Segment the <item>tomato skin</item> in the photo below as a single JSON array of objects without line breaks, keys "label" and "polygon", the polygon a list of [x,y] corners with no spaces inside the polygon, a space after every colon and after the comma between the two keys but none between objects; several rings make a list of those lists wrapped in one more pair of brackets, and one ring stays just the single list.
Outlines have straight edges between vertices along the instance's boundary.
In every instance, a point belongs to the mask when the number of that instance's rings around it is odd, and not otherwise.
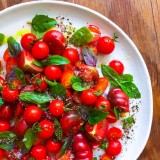
[{"label": "tomato skin", "polygon": [[99,52],[103,54],[109,54],[113,52],[111,51],[113,51],[115,47],[114,40],[111,40],[113,39],[107,36],[103,36],[104,37],[100,37],[98,40],[97,45],[98,52]]},{"label": "tomato skin", "polygon": [[24,108],[23,107],[21,103],[19,101],[18,104],[15,106],[14,117],[20,117],[23,113]]},{"label": "tomato skin", "polygon": [[3,157],[3,149],[0,148],[0,159],[4,158]]},{"label": "tomato skin", "polygon": [[47,57],[49,54],[49,48],[47,44],[45,42],[41,41],[37,41],[32,48],[32,52],[31,52],[34,58],[39,59],[37,60],[42,60],[46,58],[47,58]]},{"label": "tomato skin", "polygon": [[59,66],[47,66],[44,71],[45,75],[48,79],[52,81],[57,80],[60,78],[62,72]]},{"label": "tomato skin", "polygon": [[114,159],[110,156],[106,154],[103,154],[100,158],[100,160],[112,160]]},{"label": "tomato skin", "polygon": [[48,139],[46,143],[46,147],[47,151],[55,154],[59,152],[61,148],[61,143],[59,142],[57,142],[51,139]]},{"label": "tomato skin", "polygon": [[64,71],[61,75],[60,79],[60,83],[64,85],[64,87],[68,89],[72,87],[70,82],[72,77],[74,76],[74,71],[70,70],[68,70]]},{"label": "tomato skin", "polygon": [[13,102],[18,98],[19,94],[19,90],[17,88],[13,89],[10,89],[8,85],[5,85],[2,90],[2,98],[7,102]]},{"label": "tomato skin", "polygon": [[69,58],[70,63],[74,65],[76,61],[77,62],[79,59],[79,54],[76,48],[74,48],[68,47],[70,48],[66,48],[63,54],[63,57],[67,58],[68,60]]},{"label": "tomato skin", "polygon": [[5,62],[11,57],[9,52],[8,48],[7,48],[4,53],[3,55],[3,59]]},{"label": "tomato skin", "polygon": [[54,131],[54,126],[52,122],[48,120],[43,120],[38,124],[40,124],[41,130],[41,131],[37,133],[38,137],[42,138],[43,139],[47,139],[53,135]]},{"label": "tomato skin", "polygon": [[0,120],[0,132],[9,131],[11,127],[10,128],[10,123],[8,121]]},{"label": "tomato skin", "polygon": [[11,105],[7,104],[3,104],[0,108],[0,119],[9,121],[10,120],[13,118],[13,109]]},{"label": "tomato skin", "polygon": [[27,33],[23,35],[20,41],[22,47],[28,51],[31,51],[32,48],[35,43],[38,39],[37,38],[34,34],[30,33]]},{"label": "tomato skin", "polygon": [[62,55],[62,53],[63,53],[67,43],[66,44],[66,40],[62,33],[56,30],[51,30],[49,31],[44,34],[43,41],[48,44],[50,52],[50,54]]},{"label": "tomato skin", "polygon": [[108,146],[106,150],[106,153],[111,156],[116,156],[120,154],[122,149],[122,147],[121,143],[117,140],[111,140],[108,142]]},{"label": "tomato skin", "polygon": [[117,122],[117,119],[114,113],[113,112],[109,112],[108,117],[107,115],[107,120],[109,123],[113,123]]},{"label": "tomato skin", "polygon": [[103,111],[107,111],[106,112],[110,110],[110,102],[104,97],[100,96],[99,98],[98,96],[98,99],[95,105],[95,108],[101,109],[101,107],[103,107]]},{"label": "tomato skin", "polygon": [[3,87],[4,85],[4,78],[0,76],[0,87]]},{"label": "tomato skin", "polygon": [[52,100],[49,105],[49,110],[53,116],[57,117],[61,116],[64,112],[64,109],[65,105],[62,100],[56,99],[54,100]]},{"label": "tomato skin", "polygon": [[107,139],[110,140],[118,140],[122,138],[123,137],[123,133],[122,132],[119,128],[115,127],[113,127],[109,129],[107,133]]},{"label": "tomato skin", "polygon": [[36,145],[38,146],[33,146],[31,150],[31,154],[33,157],[33,158],[37,159],[41,159],[46,158],[47,154],[46,152],[46,148],[42,145]]},{"label": "tomato skin", "polygon": [[42,115],[42,110],[38,107],[34,105],[30,105],[32,106],[28,106],[24,111],[24,118],[27,123],[31,123],[32,124],[39,121]]},{"label": "tomato skin", "polygon": [[88,105],[92,105],[96,103],[97,99],[97,96],[93,93],[96,92],[92,89],[86,89],[88,90],[84,90],[81,95],[81,99],[83,104]]},{"label": "tomato skin", "polygon": [[31,158],[31,155],[28,153],[24,154],[21,158],[21,160],[27,160]]},{"label": "tomato skin", "polygon": [[115,107],[116,106],[118,108],[122,109],[127,112],[129,112],[129,98],[123,90],[119,88],[112,88],[109,92],[107,97],[111,104],[111,107]]},{"label": "tomato skin", "polygon": [[109,64],[110,67],[116,71],[119,75],[123,74],[124,70],[124,66],[122,62],[118,60],[112,60]]},{"label": "tomato skin", "polygon": [[18,58],[13,58],[11,57],[7,59],[6,64],[6,71],[8,74],[13,66],[18,66],[19,65],[18,60]]}]

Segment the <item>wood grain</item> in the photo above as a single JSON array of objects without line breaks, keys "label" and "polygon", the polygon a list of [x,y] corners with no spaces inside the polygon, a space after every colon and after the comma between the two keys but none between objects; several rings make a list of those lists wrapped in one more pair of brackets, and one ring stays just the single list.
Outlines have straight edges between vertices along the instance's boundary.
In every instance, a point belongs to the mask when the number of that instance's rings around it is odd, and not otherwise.
[{"label": "wood grain", "polygon": [[[152,128],[150,136],[147,144],[144,150],[138,160],[159,160],[160,158],[160,101],[160,43],[160,0],[62,0],[65,1],[70,2],[82,5],[97,11],[104,15],[110,19],[123,29],[126,33],[134,42],[140,51],[147,65],[151,77],[153,93],[154,101],[154,112]],[[30,1],[28,0],[0,0],[0,10],[13,5],[20,3]]]}]

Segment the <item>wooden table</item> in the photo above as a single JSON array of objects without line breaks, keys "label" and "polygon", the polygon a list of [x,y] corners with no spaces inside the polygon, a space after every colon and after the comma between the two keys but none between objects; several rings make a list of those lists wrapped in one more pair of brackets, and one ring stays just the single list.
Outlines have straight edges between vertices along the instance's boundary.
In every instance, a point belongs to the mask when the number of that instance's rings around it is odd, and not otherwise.
[{"label": "wooden table", "polygon": [[[150,136],[146,146],[144,150],[138,160],[160,160],[160,101],[160,43],[160,0],[62,0],[64,1],[76,3],[87,7],[97,11],[109,18],[124,30],[134,42],[140,51],[148,67],[151,78],[153,91],[154,101],[154,112],[152,128]],[[0,0],[0,10],[19,3],[26,2],[32,0]]]}]

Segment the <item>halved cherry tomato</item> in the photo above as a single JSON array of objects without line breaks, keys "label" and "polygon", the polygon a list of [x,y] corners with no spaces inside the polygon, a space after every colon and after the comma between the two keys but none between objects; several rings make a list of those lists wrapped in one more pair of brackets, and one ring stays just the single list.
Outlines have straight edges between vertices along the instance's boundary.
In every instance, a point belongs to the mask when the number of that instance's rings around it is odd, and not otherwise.
[{"label": "halved cherry tomato", "polygon": [[4,78],[0,76],[0,87],[3,87],[4,85]]},{"label": "halved cherry tomato", "polygon": [[6,64],[6,71],[7,73],[10,72],[11,68],[14,66],[18,66],[19,64],[18,59],[17,58],[13,58],[11,57],[7,59]]},{"label": "halved cherry tomato", "polygon": [[3,56],[3,60],[6,61],[10,58],[11,58],[8,48],[7,48],[4,53]]},{"label": "halved cherry tomato", "polygon": [[118,60],[111,60],[113,61],[109,62],[109,66],[116,71],[119,75],[123,74],[124,70],[124,66],[122,62]]},{"label": "halved cherry tomato", "polygon": [[107,121],[110,123],[114,123],[118,120],[117,119],[114,113],[113,112],[109,112],[109,114],[107,116]]}]

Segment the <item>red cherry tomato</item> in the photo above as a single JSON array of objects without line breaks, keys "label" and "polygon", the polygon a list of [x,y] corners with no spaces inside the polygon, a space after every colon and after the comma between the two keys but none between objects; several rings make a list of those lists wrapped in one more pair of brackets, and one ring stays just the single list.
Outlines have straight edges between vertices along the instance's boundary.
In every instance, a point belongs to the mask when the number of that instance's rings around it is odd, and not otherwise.
[{"label": "red cherry tomato", "polygon": [[74,71],[72,70],[65,70],[61,75],[60,79],[60,83],[64,85],[64,87],[68,89],[71,88],[71,82],[70,84],[71,79],[74,75]]},{"label": "red cherry tomato", "polygon": [[98,98],[98,99],[95,105],[95,108],[97,108],[101,110],[106,111],[106,112],[110,110],[110,102],[105,98],[101,96],[99,97]]},{"label": "red cherry tomato", "polygon": [[37,41],[32,48],[31,54],[32,52],[33,57],[39,60],[43,60],[43,59],[47,58],[47,57],[49,54],[49,47],[48,46],[45,42],[41,41]]},{"label": "red cherry tomato", "polygon": [[2,90],[2,98],[7,102],[13,102],[18,98],[19,94],[19,92],[17,88],[13,89],[10,89],[8,85],[5,85]]},{"label": "red cherry tomato", "polygon": [[44,120],[40,122],[41,131],[37,133],[38,136],[43,139],[47,139],[53,135],[54,131],[54,126],[52,122],[48,120]]},{"label": "red cherry tomato", "polygon": [[0,119],[7,120],[7,121],[11,120],[14,116],[13,115],[13,107],[11,105],[7,104],[3,104],[0,108]]},{"label": "red cherry tomato", "polygon": [[109,66],[115,70],[119,75],[123,74],[124,70],[124,66],[122,62],[118,60],[112,60],[109,64]]},{"label": "red cherry tomato", "polygon": [[0,159],[4,158],[3,157],[3,149],[0,148]]},{"label": "red cherry tomato", "polygon": [[9,131],[10,129],[10,123],[9,122],[4,120],[0,120],[0,132]]},{"label": "red cherry tomato", "polygon": [[108,142],[108,146],[106,151],[107,155],[114,156],[116,156],[120,154],[122,149],[122,147],[121,143],[117,140],[111,140]]},{"label": "red cherry tomato", "polygon": [[81,99],[83,104],[87,105],[91,105],[95,104],[97,100],[97,97],[94,93],[96,92],[92,89],[88,89],[84,91],[83,91],[81,95]]},{"label": "red cherry tomato", "polygon": [[110,140],[118,140],[122,138],[123,137],[123,133],[122,132],[119,128],[115,127],[113,127],[109,129],[107,133],[107,139]]},{"label": "red cherry tomato", "polygon": [[56,99],[52,101],[51,101],[49,105],[49,110],[53,116],[57,117],[62,115],[64,113],[64,109],[65,105],[62,100]]},{"label": "red cherry tomato", "polygon": [[66,46],[66,40],[62,33],[56,30],[51,30],[49,31],[44,34],[43,41],[48,44],[49,48],[51,54],[55,54],[62,55],[62,53],[63,53]]},{"label": "red cherry tomato", "polygon": [[110,123],[114,123],[118,120],[117,119],[114,113],[113,112],[109,112],[109,114],[107,116],[107,121]]},{"label": "red cherry tomato", "polygon": [[52,81],[57,80],[60,78],[61,74],[61,70],[59,66],[47,66],[44,71],[45,75],[48,79]]},{"label": "red cherry tomato", "polygon": [[17,104],[16,104],[14,113],[14,117],[20,117],[23,113],[24,108],[20,102]]},{"label": "red cherry tomato", "polygon": [[4,53],[3,56],[3,60],[6,61],[11,57],[9,52],[8,48],[7,48]]},{"label": "red cherry tomato", "polygon": [[111,38],[107,36],[102,36],[104,37],[99,38],[97,43],[97,47],[98,51],[99,52],[103,54],[109,54],[113,51],[115,47],[114,40]]},{"label": "red cherry tomato", "polygon": [[106,154],[103,154],[100,158],[100,160],[112,160],[114,159],[110,156]]},{"label": "red cherry tomato", "polygon": [[37,159],[41,159],[46,158],[47,154],[46,152],[46,148],[42,145],[38,145],[33,147],[32,146],[31,152],[31,156],[32,154],[33,158]]},{"label": "red cherry tomato", "polygon": [[129,98],[123,90],[119,88],[114,88],[110,90],[107,97],[110,102],[112,107],[116,107],[115,106],[118,108],[122,109],[127,112],[129,112]]},{"label": "red cherry tomato", "polygon": [[37,38],[34,34],[30,33],[27,33],[23,35],[20,41],[22,47],[28,51],[32,51],[31,50],[33,46],[36,42],[38,39]]},{"label": "red cherry tomato", "polygon": [[53,153],[55,154],[59,152],[61,148],[61,143],[57,141],[51,140],[53,139],[48,139],[46,143],[46,148],[48,152]]},{"label": "red cherry tomato", "polygon": [[76,64],[74,63],[76,62],[79,60],[79,56],[78,52],[76,48],[73,48],[69,47],[71,48],[66,48],[63,54],[64,57],[68,59],[69,59],[69,60],[72,64]]},{"label": "red cherry tomato", "polygon": [[28,153],[24,154],[21,158],[21,160],[29,160],[31,157],[32,156]]},{"label": "red cherry tomato", "polygon": [[18,60],[18,58],[13,58],[11,57],[7,59],[6,64],[6,71],[7,73],[10,72],[11,68],[14,66],[18,66],[19,65]]},{"label": "red cherry tomato", "polygon": [[30,106],[28,106],[24,111],[24,118],[27,123],[31,123],[32,124],[39,121],[42,115],[42,111],[39,107],[32,105]]}]

